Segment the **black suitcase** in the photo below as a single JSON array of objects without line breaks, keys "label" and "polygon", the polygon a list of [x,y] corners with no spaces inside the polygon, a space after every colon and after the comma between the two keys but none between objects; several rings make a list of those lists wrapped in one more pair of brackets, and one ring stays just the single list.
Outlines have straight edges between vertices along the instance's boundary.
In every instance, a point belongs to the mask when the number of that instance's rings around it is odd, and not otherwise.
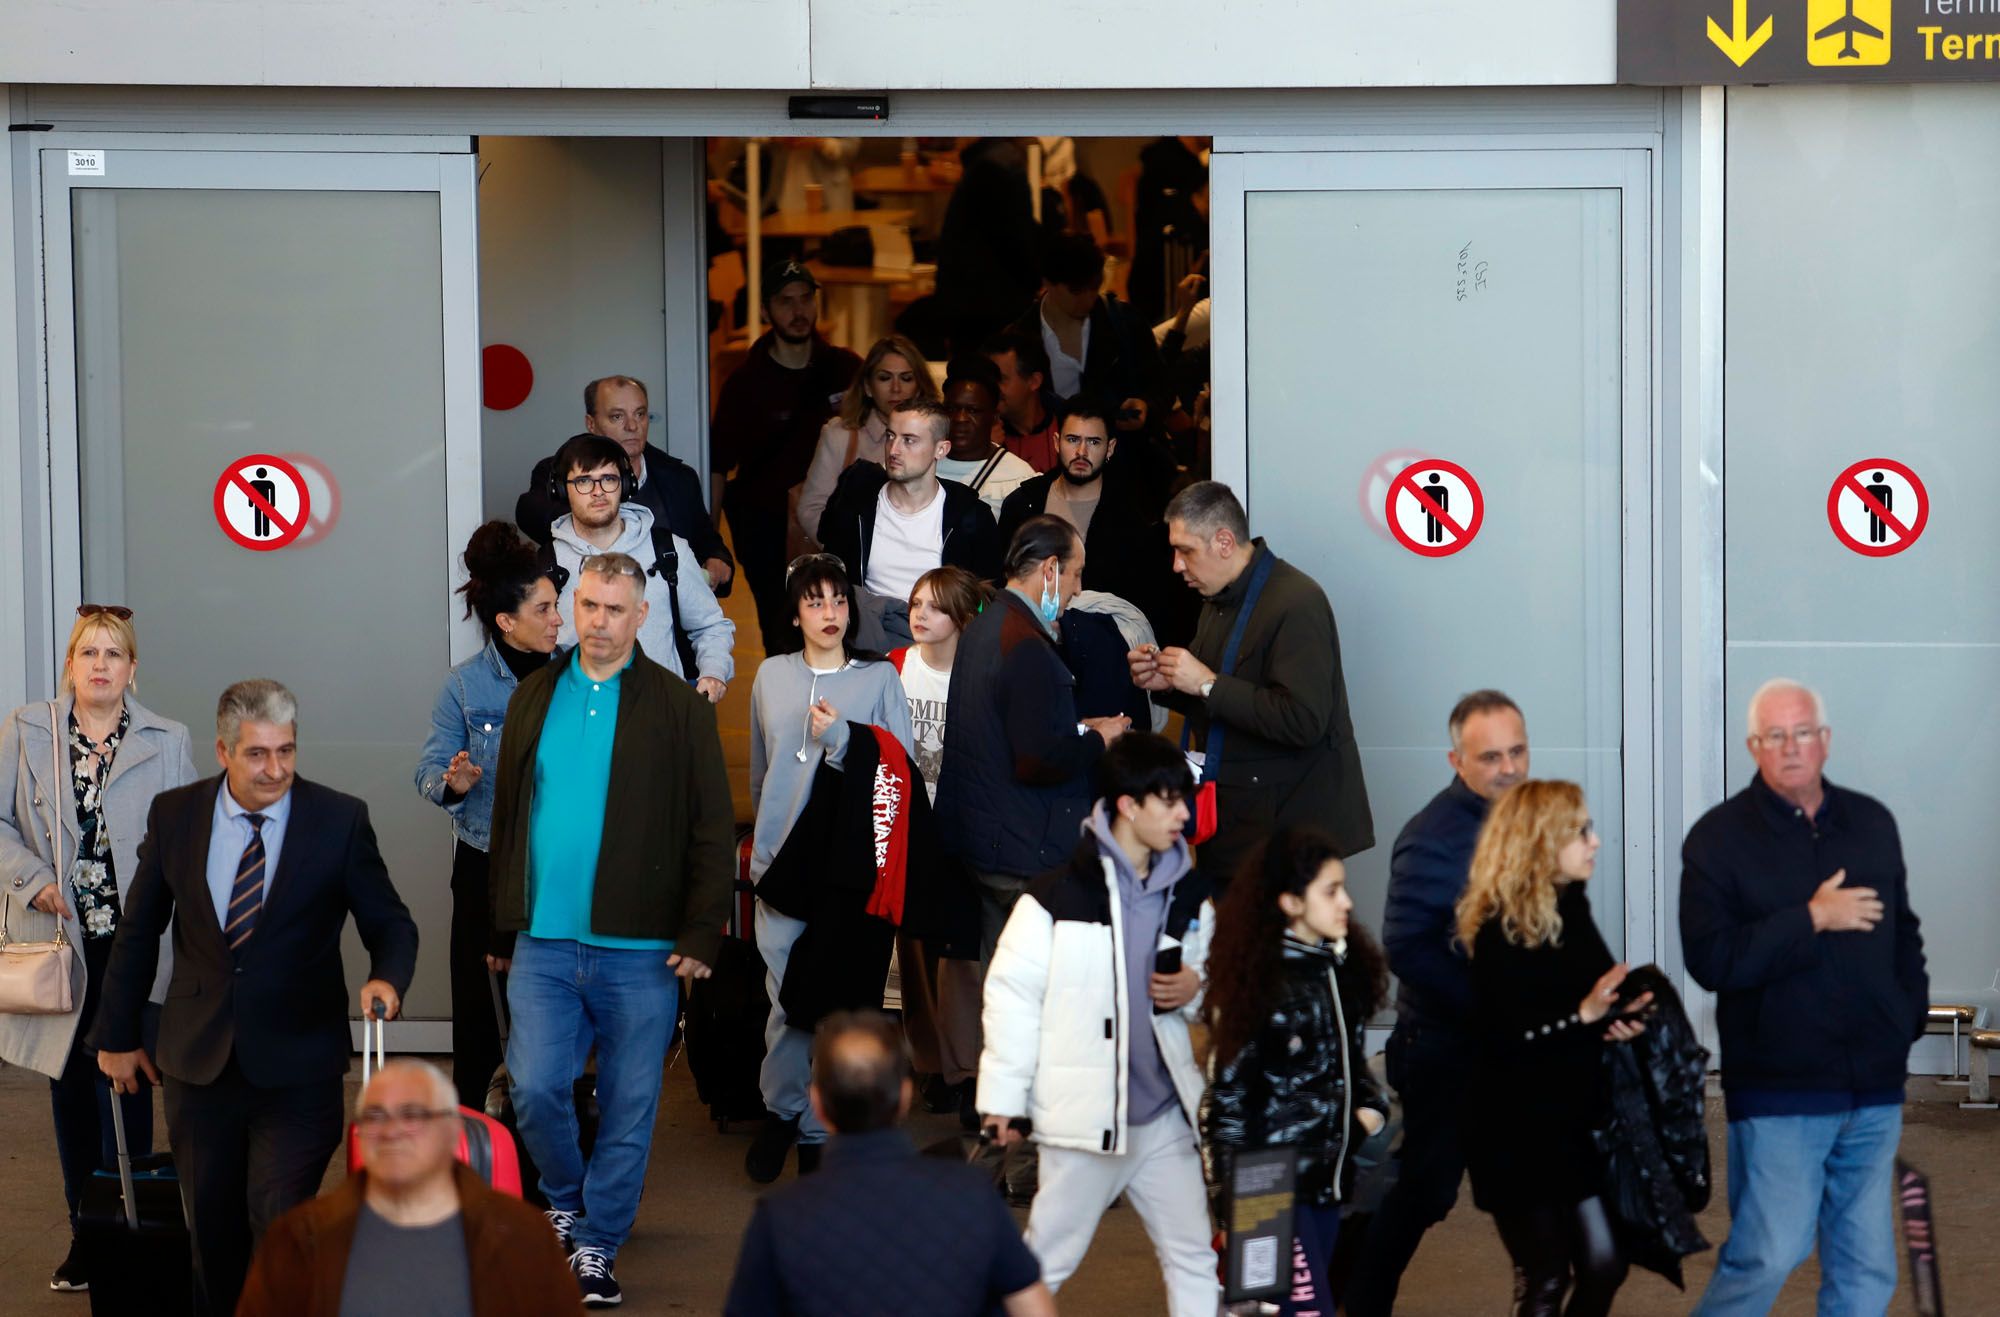
[{"label": "black suitcase", "polygon": [[708,1106],[711,1118],[724,1133],[732,1122],[762,1120],[768,1115],[762,1100],[759,1074],[764,1056],[763,1036],[770,1010],[764,963],[755,946],[752,914],[754,889],[747,876],[751,840],[747,834],[739,840],[739,866],[727,929],[710,977],[688,984],[683,1025],[684,1049],[700,1101]]},{"label": "black suitcase", "polygon": [[192,1252],[172,1154],[160,1153],[135,1159],[130,1156],[119,1101],[111,1102],[119,1169],[95,1172],[81,1187],[76,1235],[89,1279],[90,1312],[118,1317],[144,1313],[151,1317],[176,1317],[193,1312]]}]

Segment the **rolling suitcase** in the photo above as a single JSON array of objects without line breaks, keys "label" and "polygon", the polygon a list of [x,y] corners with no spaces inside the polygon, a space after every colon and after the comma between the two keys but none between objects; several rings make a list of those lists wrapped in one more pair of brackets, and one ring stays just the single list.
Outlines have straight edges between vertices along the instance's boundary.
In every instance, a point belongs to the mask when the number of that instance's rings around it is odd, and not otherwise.
[{"label": "rolling suitcase", "polygon": [[178,1182],[171,1154],[159,1153],[135,1159],[130,1156],[120,1102],[111,1102],[117,1157],[117,1171],[97,1171],[82,1185],[76,1235],[90,1281],[90,1312],[123,1317],[140,1312],[152,1317],[175,1317],[193,1312],[192,1253]]},{"label": "rolling suitcase", "polygon": [[760,1120],[768,1115],[762,1101],[759,1074],[764,1055],[763,1036],[771,1007],[765,984],[766,969],[754,941],[754,887],[749,878],[752,837],[746,829],[738,843],[738,868],[727,927],[710,978],[688,984],[683,1031],[685,1052],[699,1098],[723,1133],[732,1122]]},{"label": "rolling suitcase", "polygon": [[[460,1128],[455,1156],[495,1189],[518,1198],[522,1196],[522,1177],[518,1150],[512,1134],[501,1121],[469,1107],[459,1106]],[[375,1069],[386,1061],[385,1020],[378,1016],[364,1018],[363,1069],[362,1087],[365,1091]],[[351,1175],[363,1167],[357,1127],[351,1124],[348,1131],[348,1169]]]}]

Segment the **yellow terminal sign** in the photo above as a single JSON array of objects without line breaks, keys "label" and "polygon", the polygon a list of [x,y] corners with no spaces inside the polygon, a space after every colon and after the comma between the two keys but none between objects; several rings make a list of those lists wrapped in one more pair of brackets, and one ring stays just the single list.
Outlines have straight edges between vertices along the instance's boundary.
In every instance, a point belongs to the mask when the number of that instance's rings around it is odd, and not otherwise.
[{"label": "yellow terminal sign", "polygon": [[1811,65],[1826,67],[1856,67],[1888,64],[1891,52],[1892,0],[1807,0],[1806,29],[1806,56]]}]

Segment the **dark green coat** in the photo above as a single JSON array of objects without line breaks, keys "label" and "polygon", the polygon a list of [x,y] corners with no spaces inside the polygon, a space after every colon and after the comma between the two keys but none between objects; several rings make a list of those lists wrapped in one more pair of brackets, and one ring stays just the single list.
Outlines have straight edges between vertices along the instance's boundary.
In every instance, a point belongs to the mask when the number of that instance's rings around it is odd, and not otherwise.
[{"label": "dark green coat", "polygon": [[[674,940],[677,951],[713,966],[732,891],[734,816],[715,717],[707,698],[639,652],[621,677],[610,781],[591,912],[592,931],[609,936]],[[510,954],[514,934],[528,929],[530,912],[526,875],[536,753],[555,685],[567,663],[551,663],[521,682],[510,699],[498,759],[489,870],[497,954]]]},{"label": "dark green coat", "polygon": [[[1172,691],[1160,699],[1187,716],[1193,750],[1204,750],[1210,718],[1221,720],[1226,730],[1219,765],[1208,770],[1217,784],[1218,834],[1199,849],[1199,868],[1214,881],[1226,884],[1245,855],[1278,824],[1313,825],[1330,834],[1344,857],[1366,850],[1374,844],[1372,818],[1350,716],[1333,611],[1316,581],[1278,558],[1246,627],[1233,674],[1219,677],[1207,701]],[[1190,652],[1219,674],[1224,647],[1249,585],[1248,567],[1234,582],[1203,604]],[[1259,554],[1271,552],[1260,538],[1254,541]]]}]

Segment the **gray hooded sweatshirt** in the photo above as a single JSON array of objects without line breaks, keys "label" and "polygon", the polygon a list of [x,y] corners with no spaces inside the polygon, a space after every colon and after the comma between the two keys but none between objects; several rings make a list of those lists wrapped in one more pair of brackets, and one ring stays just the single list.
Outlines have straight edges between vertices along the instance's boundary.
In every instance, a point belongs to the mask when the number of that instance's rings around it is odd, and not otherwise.
[{"label": "gray hooded sweatshirt", "polygon": [[1178,1097],[1151,1023],[1150,983],[1157,946],[1166,923],[1175,886],[1193,867],[1185,841],[1177,837],[1171,850],[1153,853],[1148,875],[1142,880],[1113,836],[1106,803],[1099,801],[1085,825],[1116,870],[1123,928],[1128,997],[1134,1017],[1144,1025],[1129,1029],[1128,1109],[1132,1126],[1146,1124],[1180,1105]]}]

